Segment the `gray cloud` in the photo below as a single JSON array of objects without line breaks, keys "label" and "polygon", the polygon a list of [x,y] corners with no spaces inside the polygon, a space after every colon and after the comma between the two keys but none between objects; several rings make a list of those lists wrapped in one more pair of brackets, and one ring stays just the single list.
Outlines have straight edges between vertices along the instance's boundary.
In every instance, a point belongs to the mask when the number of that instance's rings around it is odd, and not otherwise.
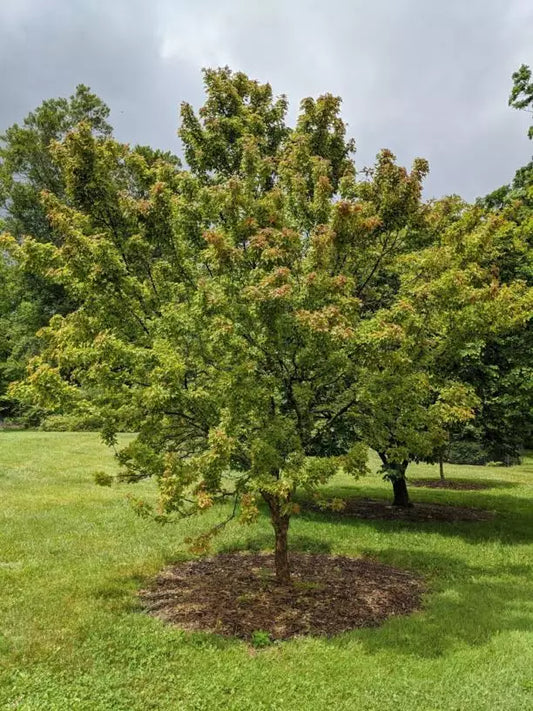
[{"label": "gray cloud", "polygon": [[176,136],[178,104],[183,98],[198,105],[202,99],[200,67],[226,64],[272,84],[275,92],[288,94],[293,119],[301,97],[330,91],[344,97],[343,114],[358,145],[357,165],[369,164],[380,147],[389,147],[408,165],[417,154],[430,159],[431,171],[426,191],[429,196],[455,192],[472,199],[512,179],[515,169],[529,160],[532,148],[526,136],[529,117],[506,107],[511,74],[521,62],[532,64],[533,6],[529,0],[449,0],[445,3],[428,0],[331,0],[327,3],[310,0],[268,0],[205,0],[195,4],[180,0],[5,0],[0,6],[0,55],[1,77],[0,130],[20,119],[45,98],[70,94],[77,83],[87,83],[112,107],[112,119],[120,140],[180,150]]}]

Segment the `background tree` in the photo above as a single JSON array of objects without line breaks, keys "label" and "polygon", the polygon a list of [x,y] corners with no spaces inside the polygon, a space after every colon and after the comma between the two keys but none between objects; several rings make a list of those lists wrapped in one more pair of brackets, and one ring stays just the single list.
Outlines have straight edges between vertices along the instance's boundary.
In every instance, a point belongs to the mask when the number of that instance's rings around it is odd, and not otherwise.
[{"label": "background tree", "polygon": [[21,300],[19,275],[15,264],[11,264],[4,257],[0,262],[0,385],[0,418],[6,415],[12,407],[12,403],[7,397],[6,393],[9,382],[16,380],[25,374],[17,370],[14,377],[10,360],[14,350],[11,340],[13,328],[11,316]]},{"label": "background tree", "polygon": [[[111,136],[112,130],[107,120],[109,108],[85,86],[79,85],[72,97],[48,100],[25,118],[22,125],[15,124],[3,134],[0,152],[0,193],[3,197],[4,226],[20,244],[29,236],[36,241],[61,245],[62,234],[53,228],[49,220],[46,195],[53,196],[66,205],[91,210],[95,226],[109,227],[119,236],[128,228],[116,207],[105,195],[105,183],[93,186],[79,178],[83,187],[74,192],[68,190],[64,164],[58,157],[57,146],[81,123],[96,142],[103,142]],[[65,315],[76,307],[76,295],[37,271],[27,269],[12,256],[2,255],[5,270],[10,273],[10,280],[4,282],[4,304],[9,304],[2,317],[4,344],[2,359],[3,384],[0,382],[0,395],[3,399],[5,414],[15,414],[18,405],[5,393],[8,382],[22,378],[29,358],[38,352],[39,341],[35,334],[56,314]],[[175,156],[143,146],[135,146],[133,153],[142,157],[148,166],[163,160],[176,169],[180,162]],[[76,169],[87,176],[92,171],[81,156]],[[141,183],[137,174],[135,188],[139,197],[146,193],[148,186]],[[38,414],[31,410],[25,416]],[[84,156],[90,162],[91,154]],[[121,178],[127,182],[128,175]]]},{"label": "background tree", "polygon": [[[461,377],[473,386],[480,401],[478,413],[475,421],[455,434],[449,456],[460,463],[484,463],[491,460],[508,464],[518,461],[522,450],[531,440],[533,421],[532,360],[532,327],[530,319],[508,333],[490,337],[482,346],[469,350],[460,367]],[[505,247],[495,260],[493,268],[502,282],[508,284],[519,278],[531,287],[533,283],[531,224],[533,212],[533,166],[531,162],[518,170],[511,184],[502,186],[477,202],[480,207],[504,218]],[[530,69],[523,64],[513,75],[513,87],[509,100],[511,107],[528,110],[531,105],[533,94]]]},{"label": "background tree", "polygon": [[[531,108],[533,105],[533,81],[530,67],[523,63],[518,70],[512,74],[513,85],[509,99],[509,105],[517,109],[532,112]],[[529,138],[533,139],[533,125],[529,127],[528,134]]]},{"label": "background tree", "polygon": [[[111,127],[107,121],[109,109],[87,86],[80,85],[69,99],[60,98],[45,101],[22,121],[22,125],[14,124],[0,137],[0,208],[3,214],[3,225],[20,243],[26,234],[37,240],[47,242],[58,239],[50,225],[41,197],[42,191],[48,191],[65,200],[65,184],[61,169],[54,157],[52,148],[55,142],[60,141],[81,121],[87,122],[95,136],[103,137],[111,134]],[[67,313],[72,307],[72,302],[61,286],[52,284],[38,274],[26,272],[2,254],[0,260],[5,279],[0,283],[1,297],[4,308],[0,316],[2,324],[3,343],[0,367],[3,375],[0,381],[0,395],[5,416],[17,412],[17,405],[6,393],[7,383],[23,377],[28,358],[37,352],[38,344],[35,334],[56,313]]]},{"label": "background tree", "polygon": [[[409,461],[433,460],[446,444],[453,426],[473,419],[480,399],[473,385],[464,375],[464,361],[474,353],[477,357],[489,341],[502,332],[522,327],[531,315],[531,291],[525,279],[501,280],[496,266],[509,251],[507,235],[508,223],[500,216],[487,216],[477,208],[466,211],[441,234],[438,244],[400,255],[395,265],[399,286],[396,296],[390,306],[377,312],[369,322],[375,325],[369,330],[368,349],[376,348],[358,404],[357,425],[364,439],[381,457],[385,474],[394,486],[394,505],[409,506],[405,474]],[[517,236],[513,245],[517,253],[526,248],[526,242]]]},{"label": "background tree", "polygon": [[[470,353],[461,366],[461,376],[473,385],[481,402],[478,416],[459,443],[471,443],[475,453],[479,452],[480,462],[491,460],[509,464],[517,461],[524,446],[530,439],[533,422],[532,362],[531,355],[533,333],[531,319],[527,320],[506,333],[490,337],[482,347]],[[492,214],[500,215],[502,235],[505,246],[494,260],[493,269],[502,283],[510,284],[519,279],[531,287],[533,283],[533,256],[530,225],[533,205],[531,201],[533,182],[528,183],[528,170],[520,172],[520,187],[510,190],[499,206],[490,208]]]}]

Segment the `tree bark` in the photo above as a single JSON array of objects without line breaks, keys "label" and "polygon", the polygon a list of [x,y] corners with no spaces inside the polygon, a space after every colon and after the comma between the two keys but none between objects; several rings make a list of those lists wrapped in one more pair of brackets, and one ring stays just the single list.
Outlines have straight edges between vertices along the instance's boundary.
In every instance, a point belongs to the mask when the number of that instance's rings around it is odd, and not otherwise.
[{"label": "tree bark", "polygon": [[412,507],[409,497],[405,476],[404,474],[392,480],[393,488],[394,495],[393,506],[405,508]]},{"label": "tree bark", "polygon": [[444,469],[444,467],[443,452],[440,452],[439,457],[439,472],[440,478],[443,482],[445,480]]},{"label": "tree bark", "polygon": [[397,507],[408,508],[412,507],[409,497],[405,475],[409,461],[397,462],[389,462],[387,457],[383,452],[378,452],[384,466],[385,471],[391,473],[386,477],[389,478],[393,486],[394,499],[392,505]]},{"label": "tree bark", "polygon": [[273,495],[263,492],[262,495],[269,508],[271,520],[275,535],[275,570],[277,583],[282,586],[286,586],[290,585],[291,579],[288,555],[288,532],[290,520],[290,516],[282,511],[283,507],[287,502],[281,500]]}]

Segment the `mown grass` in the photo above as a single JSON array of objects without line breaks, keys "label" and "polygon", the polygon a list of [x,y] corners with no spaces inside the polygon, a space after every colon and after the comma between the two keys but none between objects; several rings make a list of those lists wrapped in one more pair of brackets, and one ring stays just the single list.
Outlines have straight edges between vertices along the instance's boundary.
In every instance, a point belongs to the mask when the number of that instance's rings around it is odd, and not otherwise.
[{"label": "mown grass", "polygon": [[[498,512],[494,521],[458,524],[363,521],[313,514],[297,517],[291,527],[292,548],[357,556],[362,554],[421,573],[429,583],[423,610],[409,617],[392,619],[380,628],[355,631],[332,639],[300,638],[255,652],[244,643],[206,634],[185,634],[141,612],[135,592],[166,563],[187,557],[182,538],[206,526],[206,518],[165,527],[135,517],[125,499],[129,486],[97,487],[93,481],[93,471],[115,471],[113,457],[93,433],[1,432],[0,443],[0,708],[32,710],[241,710],[349,709],[390,711],[475,710],[523,711],[533,707],[533,459],[513,468],[447,467],[448,477],[484,479],[492,488],[476,492],[412,489],[412,499],[488,508]],[[267,518],[250,528],[232,524],[216,541],[217,550],[269,548],[273,540]],[[355,483],[340,477],[329,487],[332,494],[390,496],[389,486],[375,473]],[[435,466],[413,466],[412,476],[438,476]],[[139,486],[150,497],[150,483]]]}]

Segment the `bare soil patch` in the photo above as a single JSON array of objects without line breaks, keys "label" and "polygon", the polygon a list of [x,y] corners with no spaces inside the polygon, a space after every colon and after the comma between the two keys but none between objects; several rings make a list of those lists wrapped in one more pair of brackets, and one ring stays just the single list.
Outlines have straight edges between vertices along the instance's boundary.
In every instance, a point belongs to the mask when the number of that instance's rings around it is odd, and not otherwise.
[{"label": "bare soil patch", "polygon": [[[396,507],[385,501],[365,498],[346,499],[342,509],[334,508],[334,514],[341,516],[350,516],[367,519],[404,520],[423,522],[424,521],[456,522],[463,521],[483,521],[494,518],[494,513],[486,510],[442,504],[418,502],[409,508]],[[329,509],[322,504],[313,503],[303,507],[312,510],[323,513]]]},{"label": "bare soil patch", "polygon": [[409,486],[438,489],[461,490],[481,490],[490,488],[490,484],[482,482],[471,482],[452,480],[428,479],[409,479]]},{"label": "bare soil patch", "polygon": [[419,576],[370,560],[320,554],[291,553],[292,584],[288,587],[280,587],[275,583],[273,554],[224,553],[213,557],[178,564],[163,570],[149,589],[141,591],[140,596],[145,608],[152,614],[183,629],[209,632],[250,640],[255,631],[267,631],[273,641],[300,635],[332,636],[352,629],[378,625],[390,616],[407,614],[419,608],[424,585]]}]

